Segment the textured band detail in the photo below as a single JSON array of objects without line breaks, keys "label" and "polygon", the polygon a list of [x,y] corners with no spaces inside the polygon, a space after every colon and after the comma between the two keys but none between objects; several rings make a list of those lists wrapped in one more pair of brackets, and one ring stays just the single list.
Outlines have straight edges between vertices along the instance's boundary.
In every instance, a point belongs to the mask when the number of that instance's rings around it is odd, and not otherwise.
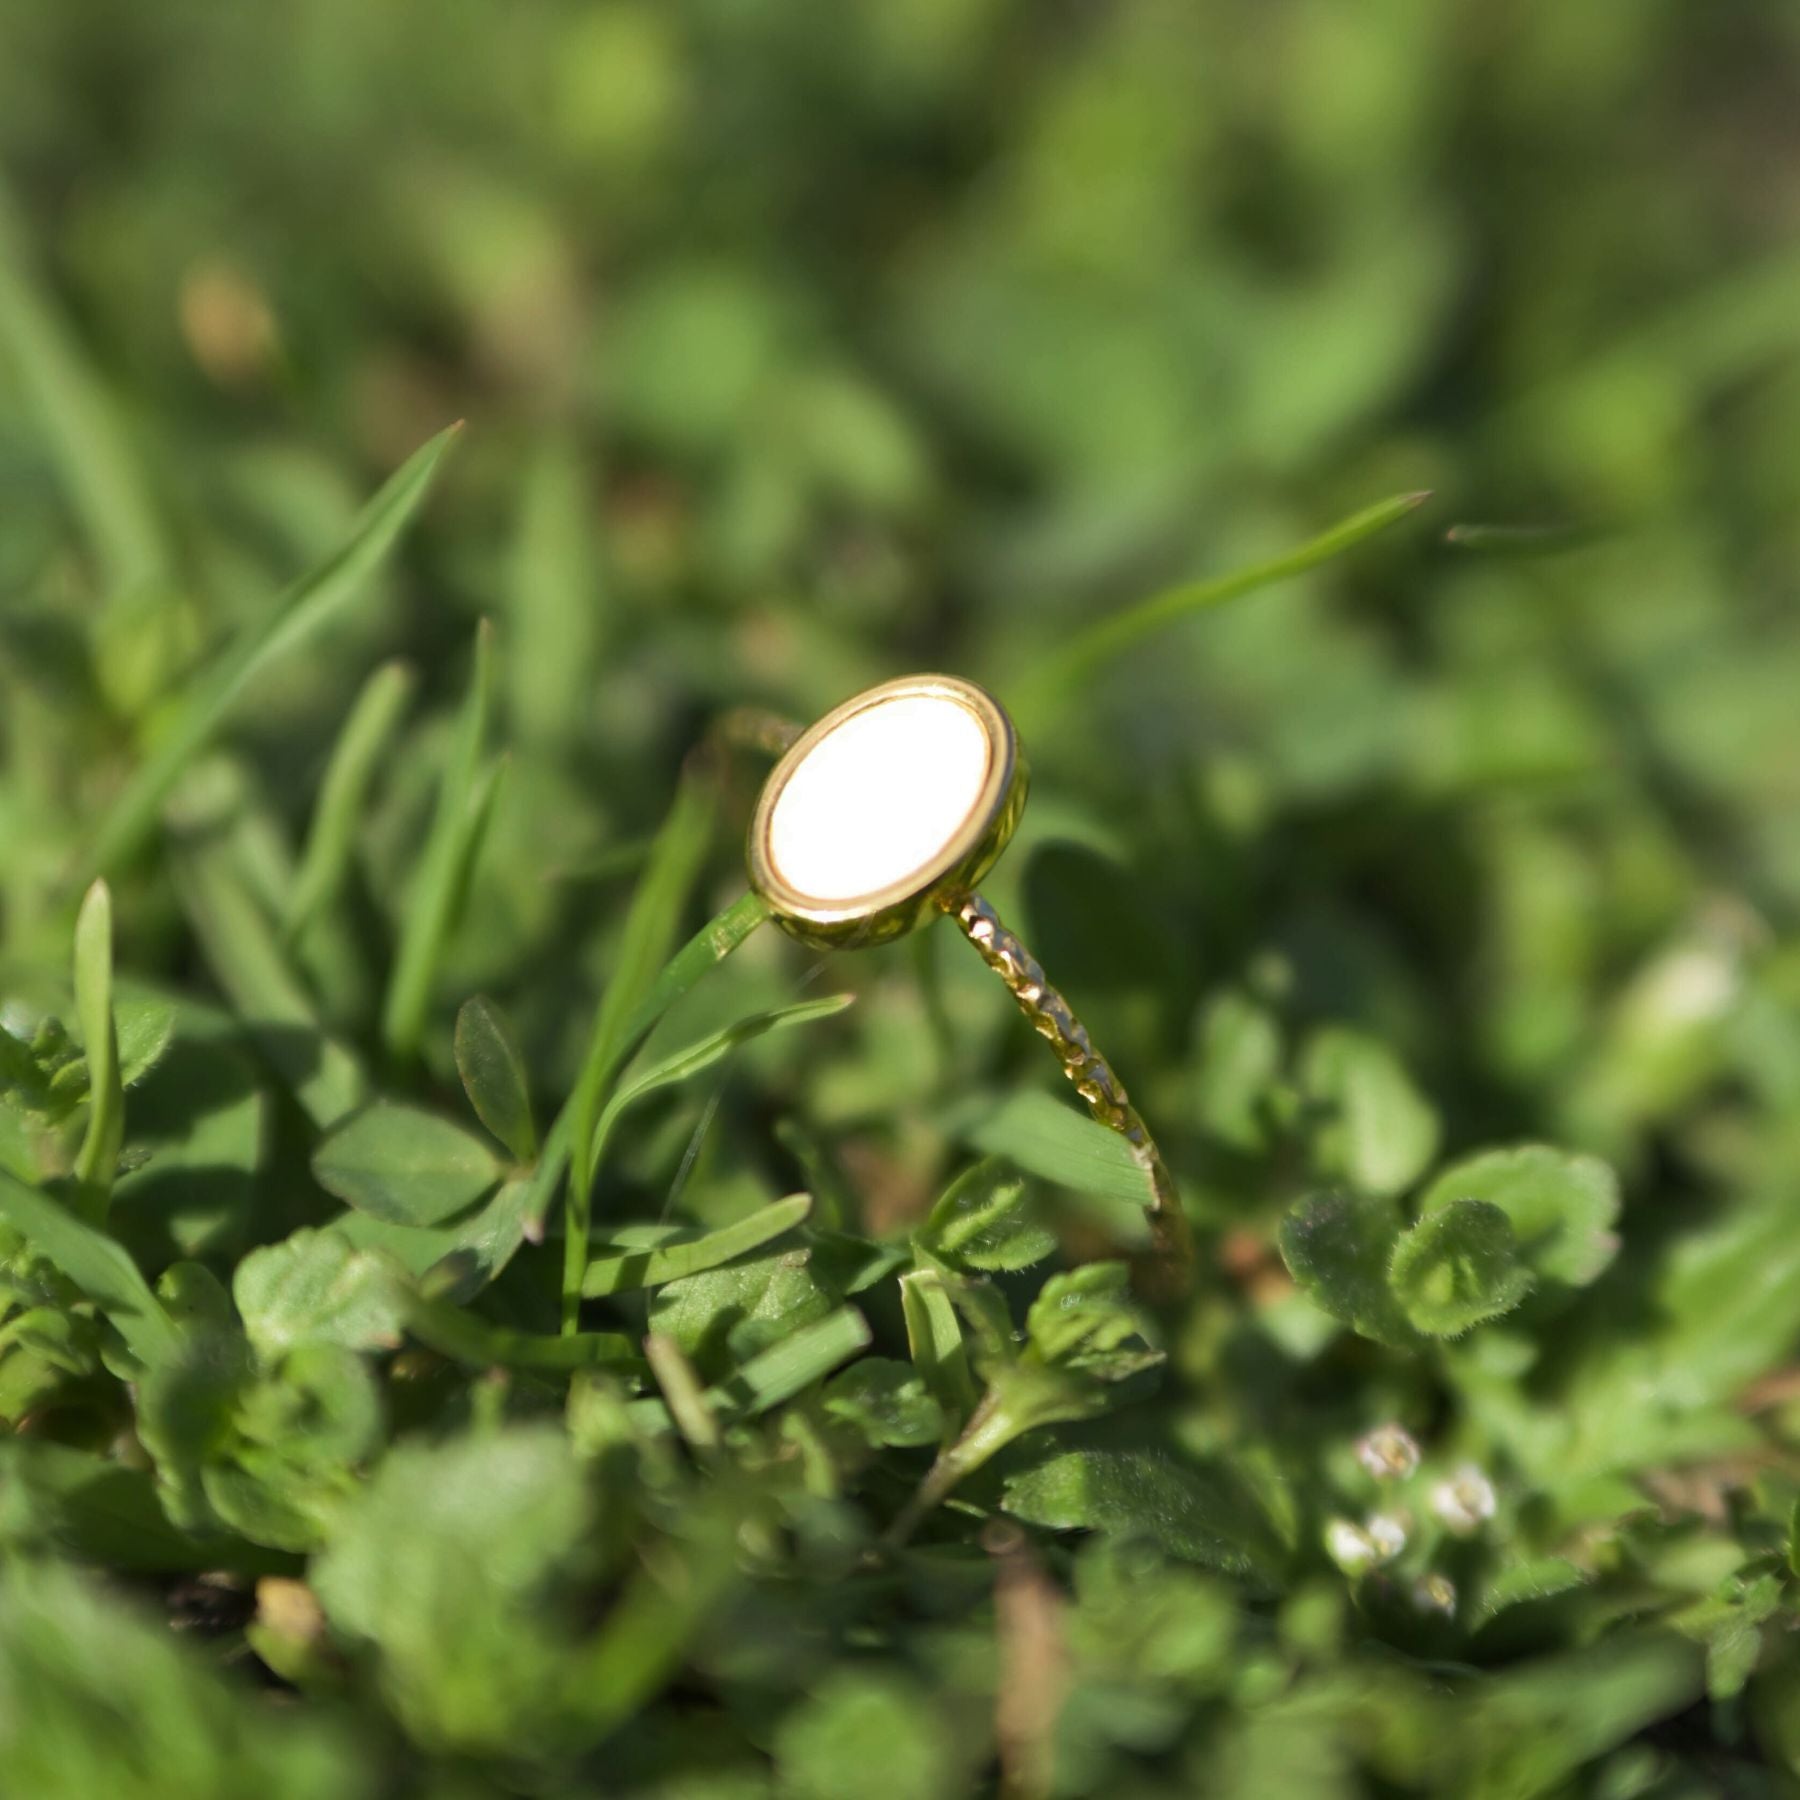
[{"label": "textured band detail", "polygon": [[1041,966],[978,893],[945,900],[945,906],[982,958],[1011,991],[1022,1012],[1055,1051],[1065,1073],[1098,1121],[1124,1138],[1148,1180],[1151,1197],[1146,1209],[1165,1275],[1176,1276],[1184,1286],[1191,1263],[1191,1239],[1176,1188],[1152,1136],[1118,1076],[1058,990],[1049,983]]}]

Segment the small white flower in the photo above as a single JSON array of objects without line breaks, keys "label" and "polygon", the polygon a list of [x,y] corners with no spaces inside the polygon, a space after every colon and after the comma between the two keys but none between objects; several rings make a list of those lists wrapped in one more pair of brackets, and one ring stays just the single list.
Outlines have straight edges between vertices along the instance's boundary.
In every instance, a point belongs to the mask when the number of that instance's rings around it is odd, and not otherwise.
[{"label": "small white flower", "polygon": [[1407,1527],[1404,1520],[1392,1514],[1378,1513],[1369,1516],[1364,1525],[1364,1533],[1374,1548],[1381,1564],[1390,1562],[1405,1549],[1408,1539]]},{"label": "small white flower", "polygon": [[1343,1573],[1355,1577],[1364,1574],[1381,1560],[1375,1546],[1365,1531],[1347,1519],[1337,1518],[1329,1521],[1324,1536],[1325,1546],[1330,1557]]},{"label": "small white flower", "polygon": [[1494,1515],[1496,1504],[1495,1490],[1487,1475],[1475,1464],[1463,1464],[1450,1477],[1433,1484],[1430,1496],[1431,1510],[1443,1526],[1455,1535],[1470,1535]]},{"label": "small white flower", "polygon": [[1398,1423],[1387,1423],[1373,1429],[1356,1443],[1355,1454],[1365,1470],[1378,1480],[1400,1480],[1411,1476],[1419,1466],[1421,1453],[1417,1442]]},{"label": "small white flower", "polygon": [[1420,1612],[1435,1612],[1447,1617],[1454,1617],[1458,1597],[1454,1584],[1445,1576],[1433,1573],[1419,1578],[1412,1587],[1412,1600]]}]

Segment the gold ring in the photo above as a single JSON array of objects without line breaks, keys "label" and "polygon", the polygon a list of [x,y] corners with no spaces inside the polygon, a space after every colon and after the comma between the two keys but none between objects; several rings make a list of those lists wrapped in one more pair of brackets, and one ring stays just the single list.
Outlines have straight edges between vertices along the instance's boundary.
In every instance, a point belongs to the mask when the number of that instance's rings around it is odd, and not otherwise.
[{"label": "gold ring", "polygon": [[900,938],[941,913],[951,916],[1056,1052],[1066,1074],[1099,1122],[1123,1136],[1144,1174],[1160,1285],[1185,1285],[1192,1253],[1177,1191],[1151,1135],[1112,1068],[1036,961],[974,889],[1008,844],[1023,813],[1029,778],[1014,723],[997,699],[975,683],[940,673],[886,681],[842,703],[791,741],[761,791],[749,828],[749,880],[780,928],[807,945],[838,950]]}]

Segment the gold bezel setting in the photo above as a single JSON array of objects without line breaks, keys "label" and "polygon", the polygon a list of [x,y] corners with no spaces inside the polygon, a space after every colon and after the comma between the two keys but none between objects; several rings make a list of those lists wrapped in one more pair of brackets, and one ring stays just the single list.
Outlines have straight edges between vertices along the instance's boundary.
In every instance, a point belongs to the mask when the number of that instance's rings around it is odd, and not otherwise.
[{"label": "gold bezel setting", "polygon": [[[747,858],[751,885],[768,905],[775,921],[786,933],[816,948],[835,948],[882,943],[903,935],[966,893],[991,867],[1013,834],[1024,806],[1028,777],[1012,720],[988,691],[959,677],[923,673],[890,681],[856,694],[818,720],[788,748],[762,788],[750,825]],[[950,699],[975,716],[987,740],[989,760],[981,791],[966,818],[935,856],[903,879],[847,902],[823,902],[792,887],[779,873],[770,854],[770,826],[775,807],[789,779],[821,741],[859,713],[884,703],[906,697]]]}]

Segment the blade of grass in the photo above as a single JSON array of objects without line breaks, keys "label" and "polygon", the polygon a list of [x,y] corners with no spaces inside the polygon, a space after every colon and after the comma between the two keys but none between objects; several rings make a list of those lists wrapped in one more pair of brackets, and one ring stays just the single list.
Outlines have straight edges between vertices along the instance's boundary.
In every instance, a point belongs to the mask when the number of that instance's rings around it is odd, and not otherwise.
[{"label": "blade of grass", "polygon": [[565,1211],[565,1256],[562,1300],[564,1332],[575,1331],[586,1264],[597,1130],[604,1105],[635,1040],[634,1023],[658,984],[658,972],[667,960],[681,910],[698,875],[710,841],[716,802],[711,782],[691,772],[684,775],[667,819],[659,832],[628,911],[613,972],[602,995],[593,1032],[571,1103],[569,1183]]},{"label": "blade of grass", "polygon": [[177,1330],[124,1246],[104,1231],[82,1219],[59,1202],[0,1168],[0,1213],[106,1315],[139,1361],[151,1368],[173,1356],[179,1341]]},{"label": "blade of grass", "polygon": [[[676,1001],[688,992],[700,977],[740,946],[769,915],[765,902],[752,893],[746,893],[700,930],[664,968],[634,1016],[625,1037],[624,1055],[629,1055]],[[570,1164],[570,1148],[574,1136],[576,1101],[573,1095],[554,1119],[532,1179],[532,1191],[527,1206],[527,1217],[539,1227]]]},{"label": "blade of grass", "polygon": [[89,1114],[84,1136],[73,1167],[83,1210],[96,1223],[104,1221],[124,1135],[124,1095],[112,998],[112,923],[110,893],[104,881],[96,881],[87,892],[76,922],[74,956],[74,991],[87,1065]]},{"label": "blade of grass", "polygon": [[493,791],[494,767],[482,768],[493,691],[492,626],[484,619],[477,629],[471,675],[439,789],[435,813],[408,895],[383,1016],[383,1039],[390,1056],[408,1060],[417,1053],[429,1009],[432,986],[486,822]]},{"label": "blade of grass", "polygon": [[643,1341],[644,1356],[661,1390],[667,1414],[688,1446],[701,1458],[715,1457],[721,1445],[720,1428],[692,1365],[671,1336],[652,1332]]},{"label": "blade of grass", "polygon": [[289,587],[276,601],[266,616],[248,624],[196,679],[180,702],[166,733],[109,808],[80,864],[80,880],[107,872],[135,851],[155,828],[161,806],[181,774],[230,718],[257,676],[320,629],[361,589],[425,498],[442,457],[461,427],[453,425],[415,452],[364,507],[343,544],[317,568]]},{"label": "blade of grass", "polygon": [[171,861],[177,893],[210,968],[262,1055],[285,1081],[312,1122],[323,1132],[367,1101],[368,1079],[354,1055],[324,1030],[307,991],[285,958],[273,924],[233,864],[228,843],[214,834],[177,842]]},{"label": "blade of grass", "polygon": [[501,1327],[449,1302],[412,1291],[404,1297],[401,1308],[406,1329],[421,1342],[443,1355],[477,1368],[505,1367],[554,1372],[597,1366],[623,1371],[641,1371],[644,1360],[635,1353],[629,1339],[619,1333],[584,1333],[571,1336],[548,1336]]},{"label": "blade of grass", "polygon": [[584,1296],[592,1298],[654,1287],[717,1267],[768,1243],[803,1224],[812,1210],[812,1196],[801,1193],[770,1204],[727,1227],[695,1238],[638,1249],[616,1250],[589,1262],[583,1285]]},{"label": "blade of grass", "polygon": [[37,417],[57,472],[110,589],[116,593],[167,574],[174,563],[169,541],[142,464],[113,400],[63,321],[27,273],[11,220],[0,219],[0,343]]},{"label": "blade of grass", "polygon": [[1430,497],[1427,491],[1394,496],[1351,515],[1318,536],[1282,554],[1223,575],[1181,583],[1084,629],[1025,674],[1013,689],[1008,702],[1023,725],[1041,727],[1069,704],[1102,665],[1178,620],[1304,572],[1342,554],[1408,516]]},{"label": "blade of grass", "polygon": [[[695,934],[663,968],[634,1013],[626,1031],[621,1058],[630,1054],[674,1003],[686,994],[705,973],[734,951],[770,916],[765,902],[752,892],[746,892]],[[532,1176],[524,1208],[529,1230],[540,1234],[556,1192],[570,1167],[578,1095],[572,1095],[554,1119]]]},{"label": "blade of grass", "polygon": [[291,946],[303,936],[309,924],[336,899],[348,871],[356,833],[375,771],[389,746],[412,695],[416,677],[407,665],[395,660],[380,667],[363,687],[336,741],[323,776],[299,871],[292,887],[283,924],[283,941]]},{"label": "blade of grass", "polygon": [[[868,1346],[873,1337],[864,1316],[854,1307],[844,1306],[758,1353],[722,1381],[705,1390],[704,1399],[712,1412],[727,1421],[752,1417],[783,1403]],[[632,1402],[629,1409],[632,1419],[647,1430],[667,1430],[672,1422],[664,1403],[652,1398]]]}]

